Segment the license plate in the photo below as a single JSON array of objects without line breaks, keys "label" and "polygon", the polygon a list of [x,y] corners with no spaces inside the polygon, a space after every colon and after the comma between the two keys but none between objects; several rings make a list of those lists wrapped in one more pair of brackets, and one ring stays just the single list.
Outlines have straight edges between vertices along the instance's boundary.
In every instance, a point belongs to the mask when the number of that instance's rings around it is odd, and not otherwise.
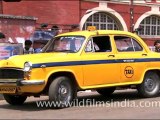
[{"label": "license plate", "polygon": [[0,87],[0,93],[15,93],[16,91],[16,87]]}]

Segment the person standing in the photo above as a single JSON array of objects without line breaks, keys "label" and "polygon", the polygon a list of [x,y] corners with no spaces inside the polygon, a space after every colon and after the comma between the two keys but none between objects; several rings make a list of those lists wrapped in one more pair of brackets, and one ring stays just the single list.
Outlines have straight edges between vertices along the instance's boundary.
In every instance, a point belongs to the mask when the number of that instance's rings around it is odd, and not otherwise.
[{"label": "person standing", "polygon": [[51,29],[51,31],[55,32],[54,33],[54,37],[55,36],[59,34],[59,27],[54,25],[53,25]]},{"label": "person standing", "polygon": [[155,48],[155,52],[160,52],[160,40],[156,40],[154,43]]},{"label": "person standing", "polygon": [[23,53],[26,54],[33,54],[34,53],[34,49],[32,47],[32,41],[30,40],[26,40],[24,46],[24,48]]}]

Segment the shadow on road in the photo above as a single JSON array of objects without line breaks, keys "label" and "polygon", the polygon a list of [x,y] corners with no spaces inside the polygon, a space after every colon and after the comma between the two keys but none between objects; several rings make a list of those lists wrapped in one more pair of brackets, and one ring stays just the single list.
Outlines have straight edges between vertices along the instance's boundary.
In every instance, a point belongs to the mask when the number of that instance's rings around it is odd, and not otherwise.
[{"label": "shadow on road", "polygon": [[[107,102],[111,104],[113,102],[118,102],[116,101],[120,102],[126,100],[131,101],[136,100],[134,101],[143,99],[145,98],[141,98],[138,94],[137,91],[133,90],[133,91],[131,90],[127,91],[123,90],[125,91],[118,91],[114,93],[109,97],[104,97],[100,95],[96,92],[86,93],[81,93],[83,94],[79,93],[78,96],[78,98],[76,99],[80,104],[80,102],[82,103],[83,102],[83,107],[85,107],[89,104],[90,105],[94,105],[96,101],[103,102],[103,103]],[[2,104],[0,104],[0,108],[3,109],[10,109],[24,111],[41,111],[50,109],[54,110],[58,110],[60,109],[55,109],[48,107],[39,107],[37,106],[37,102],[43,102],[48,101],[47,97],[45,97],[44,99],[43,97],[43,101],[40,97],[38,100],[33,98],[33,100],[29,100],[28,102],[28,100],[21,106],[13,106],[6,103],[5,102],[2,106]],[[84,102],[84,101],[88,101],[86,100],[91,101],[92,101],[92,103]],[[78,104],[77,106],[73,106],[75,107],[79,107]],[[72,109],[70,108],[64,108],[67,109]],[[160,97],[160,95],[158,96],[156,97]],[[147,99],[146,97],[145,99]]]}]

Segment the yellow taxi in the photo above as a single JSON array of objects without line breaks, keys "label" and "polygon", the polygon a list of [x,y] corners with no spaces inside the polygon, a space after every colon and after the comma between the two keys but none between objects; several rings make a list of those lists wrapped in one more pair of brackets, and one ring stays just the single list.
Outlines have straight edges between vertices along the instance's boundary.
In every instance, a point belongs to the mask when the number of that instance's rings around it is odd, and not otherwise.
[{"label": "yellow taxi", "polygon": [[139,94],[143,97],[152,97],[157,95],[159,91],[160,87],[160,54],[155,52],[150,51],[148,47],[140,37],[136,34],[124,31],[108,30],[96,30],[92,29],[85,31],[70,32],[58,35],[47,43],[45,47],[42,49],[42,53],[37,54],[19,55],[10,57],[9,59],[0,61],[0,91],[3,95],[5,100],[12,105],[18,105],[23,104],[28,96],[33,96],[48,95],[50,101],[58,102],[60,108],[67,107],[66,104],[72,102],[75,97],[76,97],[77,91],[92,89],[96,90],[100,94],[105,96],[110,95],[115,91],[117,87],[138,89]]}]

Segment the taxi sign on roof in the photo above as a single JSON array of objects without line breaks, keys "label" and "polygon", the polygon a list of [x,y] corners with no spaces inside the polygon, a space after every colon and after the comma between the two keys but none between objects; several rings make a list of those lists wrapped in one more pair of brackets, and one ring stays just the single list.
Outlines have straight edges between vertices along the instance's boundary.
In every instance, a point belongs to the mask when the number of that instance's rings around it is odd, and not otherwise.
[{"label": "taxi sign on roof", "polygon": [[93,31],[97,30],[96,27],[97,26],[88,26],[87,29],[89,31]]}]

